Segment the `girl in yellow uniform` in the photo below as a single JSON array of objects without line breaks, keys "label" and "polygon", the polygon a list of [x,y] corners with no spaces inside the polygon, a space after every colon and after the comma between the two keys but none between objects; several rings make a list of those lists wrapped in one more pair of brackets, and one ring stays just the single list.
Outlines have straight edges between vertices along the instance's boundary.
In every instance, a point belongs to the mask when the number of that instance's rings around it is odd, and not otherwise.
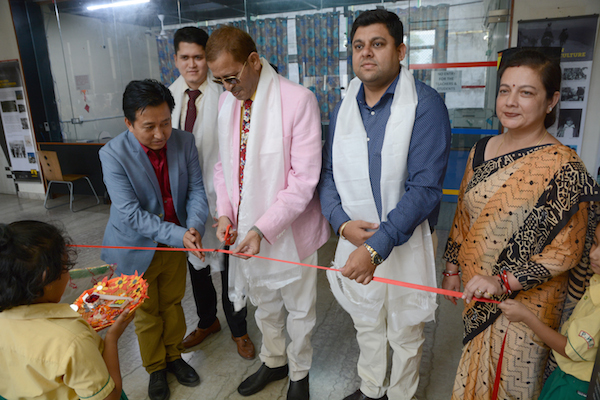
[{"label": "girl in yellow uniform", "polygon": [[124,312],[108,330],[104,340],[67,304],[58,304],[69,280],[69,271],[74,264],[73,253],[67,246],[68,242],[56,227],[39,221],[19,221],[8,225],[0,224],[0,327],[0,399],[80,399],[93,400],[126,398],[123,394],[117,347],[117,341],[131,320],[134,313]]},{"label": "girl in yellow uniform", "polygon": [[550,376],[543,387],[539,400],[579,400],[586,397],[593,369],[600,338],[600,224],[595,233],[595,238],[590,251],[590,267],[594,273],[590,280],[590,285],[559,333],[545,324],[538,318],[523,304],[515,300],[507,300],[499,306],[507,318],[512,322],[523,322],[553,350],[558,366]]}]

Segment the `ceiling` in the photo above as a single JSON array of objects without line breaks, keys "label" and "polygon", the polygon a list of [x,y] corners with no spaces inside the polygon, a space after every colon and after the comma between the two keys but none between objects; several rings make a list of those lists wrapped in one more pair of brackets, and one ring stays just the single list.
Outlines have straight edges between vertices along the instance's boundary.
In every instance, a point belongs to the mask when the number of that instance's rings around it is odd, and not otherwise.
[{"label": "ceiling", "polygon": [[[111,0],[56,0],[56,5],[60,13],[68,13],[95,18],[108,19],[149,27],[153,27],[161,25],[156,15],[164,15],[164,25],[180,24],[179,15],[181,15],[181,23],[198,22],[229,18],[240,19],[245,18],[245,11],[251,16],[289,12],[295,12],[373,3],[380,3],[376,0],[237,0],[150,0],[150,3],[133,6],[88,11],[87,6],[111,2]],[[32,1],[44,6],[54,7],[54,0],[34,0]]]}]

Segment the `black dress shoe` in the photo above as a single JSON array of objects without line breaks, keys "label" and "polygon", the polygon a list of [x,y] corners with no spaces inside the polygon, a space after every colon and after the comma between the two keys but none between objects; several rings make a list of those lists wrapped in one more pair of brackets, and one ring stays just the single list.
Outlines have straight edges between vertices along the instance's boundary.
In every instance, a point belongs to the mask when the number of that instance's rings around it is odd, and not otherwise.
[{"label": "black dress shoe", "polygon": [[192,387],[199,385],[200,381],[200,377],[192,367],[180,358],[171,362],[167,362],[167,371],[175,375],[178,381],[182,385]]},{"label": "black dress shoe", "polygon": [[249,396],[262,390],[268,383],[283,379],[288,376],[288,366],[287,364],[281,367],[273,368],[269,368],[263,363],[259,369],[240,384],[237,391],[243,396]]},{"label": "black dress shoe", "polygon": [[310,397],[309,392],[309,379],[308,374],[306,377],[298,381],[290,381],[287,396],[287,400],[309,400]]},{"label": "black dress shoe", "polygon": [[167,381],[167,369],[156,371],[150,374],[150,377],[148,391],[149,398],[152,400],[168,400],[170,396],[170,392]]},{"label": "black dress shoe", "polygon": [[371,398],[362,393],[359,388],[359,390],[358,390],[352,394],[344,398],[343,400],[388,400],[387,394],[382,397],[377,399],[373,398]]}]

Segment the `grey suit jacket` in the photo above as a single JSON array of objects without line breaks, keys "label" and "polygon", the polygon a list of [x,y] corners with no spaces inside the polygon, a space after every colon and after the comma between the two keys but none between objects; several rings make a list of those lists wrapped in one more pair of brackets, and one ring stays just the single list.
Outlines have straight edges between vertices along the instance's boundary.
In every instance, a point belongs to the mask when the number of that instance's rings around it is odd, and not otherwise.
[{"label": "grey suit jacket", "polygon": [[[167,158],[172,198],[177,217],[182,226],[164,221],[164,208],[159,183],[149,158],[134,135],[128,130],[108,142],[99,152],[103,174],[103,178],[112,202],[109,219],[104,236],[103,245],[112,246],[156,247],[157,243],[161,243],[176,247],[183,247],[183,236],[188,228],[193,227],[203,235],[205,222],[209,211],[194,136],[190,133],[174,129],[167,143]],[[117,272],[127,274],[146,272],[155,251],[142,250],[103,249],[101,256],[105,262],[117,264]]]}]

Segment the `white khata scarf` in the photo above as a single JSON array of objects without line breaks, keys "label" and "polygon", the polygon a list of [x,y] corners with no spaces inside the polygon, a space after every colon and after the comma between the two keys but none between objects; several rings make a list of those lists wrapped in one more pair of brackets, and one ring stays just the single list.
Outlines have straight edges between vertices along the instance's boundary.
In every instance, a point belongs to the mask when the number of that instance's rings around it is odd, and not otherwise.
[{"label": "white khata scarf", "polygon": [[[207,84],[200,99],[197,109],[197,116],[193,129],[199,156],[199,161],[202,168],[203,181],[210,211],[205,228],[205,233],[202,238],[203,248],[217,248],[220,244],[216,237],[216,230],[212,227],[213,217],[217,217],[216,206],[216,195],[213,180],[213,169],[218,160],[217,139],[215,129],[217,125],[218,105],[219,97],[223,91],[221,86],[213,82],[213,76],[209,69],[206,80]],[[206,260],[202,261],[190,252],[187,258],[197,271],[209,265],[213,271],[220,271],[223,267],[223,253],[206,253]],[[173,88],[175,93],[181,93],[181,99],[177,99],[173,115],[179,116],[183,105],[187,106],[187,101],[182,101],[185,97],[185,91],[188,87],[183,79],[177,79]],[[181,118],[177,117],[176,126],[180,129],[184,129],[180,124]]]},{"label": "white khata scarf", "polygon": [[[374,223],[385,221],[389,212],[394,209],[405,191],[405,182],[408,176],[407,165],[408,153],[418,100],[413,77],[406,67],[401,67],[400,77],[395,90],[390,116],[386,126],[381,158],[381,183],[382,221],[380,221],[373,196],[369,177],[368,140],[356,99],[361,83],[357,77],[352,80],[338,113],[332,149],[333,175],[344,210],[352,220],[363,220]],[[389,322],[394,329],[434,320],[434,312],[437,307],[435,294],[418,291],[373,281],[366,286],[344,277],[339,272],[327,271],[333,294],[345,310],[363,320],[374,322],[387,299]],[[416,228],[408,242],[395,248],[387,259],[376,268],[375,276],[429,286],[436,286],[433,247],[428,221],[424,222]],[[333,264],[338,268],[344,267],[349,255],[357,248],[347,240],[339,239]]]},{"label": "white khata scarf", "polygon": [[[242,199],[238,213],[238,244],[244,239],[250,229],[265,213],[276,200],[277,194],[285,188],[285,180],[283,146],[282,108],[279,78],[275,71],[264,58],[261,58],[262,69],[252,108],[250,127],[247,144]],[[260,294],[260,290],[247,290],[262,288],[275,290],[301,278],[301,267],[296,265],[252,258],[246,261],[231,256],[229,274],[229,296],[237,311],[246,304],[246,295],[250,293],[250,299],[255,303],[253,296]],[[241,104],[229,93],[219,112],[219,146],[226,186],[230,201],[234,202],[233,191],[240,190],[232,182],[232,166],[237,164],[236,158],[239,158],[239,149],[233,147],[234,135],[240,135],[240,121],[232,118],[235,108]],[[292,231],[288,229],[279,235],[275,243],[271,245],[265,239],[261,243],[260,256],[300,262]]]}]

